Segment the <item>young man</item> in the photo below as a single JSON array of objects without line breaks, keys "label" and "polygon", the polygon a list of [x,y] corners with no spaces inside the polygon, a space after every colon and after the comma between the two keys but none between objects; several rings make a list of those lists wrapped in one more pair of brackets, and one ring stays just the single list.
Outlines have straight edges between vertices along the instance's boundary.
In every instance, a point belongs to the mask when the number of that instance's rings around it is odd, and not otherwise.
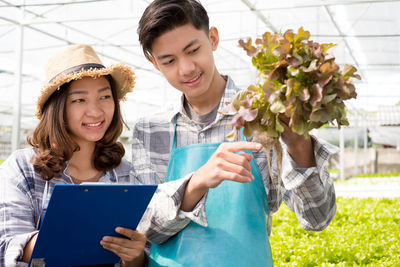
[{"label": "young man", "polygon": [[[226,101],[231,99],[238,89],[231,78],[220,74],[214,63],[213,52],[217,49],[219,38],[217,29],[209,26],[208,14],[197,0],[155,0],[146,9],[139,23],[139,39],[145,55],[164,76],[172,86],[183,93],[180,106],[172,112],[160,114],[139,120],[133,130],[133,163],[138,184],[163,184],[163,192],[158,193],[143,218],[138,230],[144,232],[153,245],[150,254],[150,265],[163,266],[273,266],[268,239],[272,221],[272,213],[277,211],[283,199],[294,213],[305,230],[323,230],[333,218],[336,210],[334,186],[324,165],[330,154],[335,151],[334,147],[319,140],[296,135],[286,126],[282,138],[285,145],[283,160],[283,175],[280,187],[280,197],[277,196],[277,177],[270,178],[265,152],[258,143],[240,141],[227,143],[225,137],[231,131],[230,124],[232,116],[218,113]],[[245,150],[254,152],[237,153]]]}]

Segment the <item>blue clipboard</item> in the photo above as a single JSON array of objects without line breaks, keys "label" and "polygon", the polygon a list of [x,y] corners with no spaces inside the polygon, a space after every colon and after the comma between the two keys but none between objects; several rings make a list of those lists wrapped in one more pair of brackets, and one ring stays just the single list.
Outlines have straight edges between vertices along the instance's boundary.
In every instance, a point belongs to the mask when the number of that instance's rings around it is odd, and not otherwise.
[{"label": "blue clipboard", "polygon": [[114,231],[117,226],[135,229],[148,205],[158,185],[107,184],[100,184],[72,185],[57,184],[54,188],[46,212],[44,216],[30,261],[29,266],[44,266],[48,267],[69,266],[80,266],[100,264],[111,264],[119,262],[119,257],[100,246],[100,240],[105,236],[120,236]]}]

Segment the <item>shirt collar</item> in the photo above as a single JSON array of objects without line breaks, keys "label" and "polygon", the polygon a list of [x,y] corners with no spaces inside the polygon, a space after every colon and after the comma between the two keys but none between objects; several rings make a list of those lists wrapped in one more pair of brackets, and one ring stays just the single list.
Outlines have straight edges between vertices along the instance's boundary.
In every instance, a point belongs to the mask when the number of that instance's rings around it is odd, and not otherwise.
[{"label": "shirt collar", "polygon": [[[231,78],[230,76],[226,75],[226,81],[225,90],[220,102],[218,110],[220,110],[224,107],[226,106],[226,102],[230,102],[233,98],[239,89],[240,88],[237,88],[234,82]],[[181,98],[179,104],[176,104],[171,111],[169,115],[170,122],[172,123],[174,119],[178,114],[182,116],[187,116],[185,115],[184,106],[184,96],[182,93]],[[216,122],[224,116],[230,114],[222,114],[218,113],[216,118]]]},{"label": "shirt collar", "polygon": [[[118,182],[117,174],[116,173],[114,169],[112,170],[103,171],[103,173],[99,179],[98,183],[99,182]],[[72,178],[67,169],[70,163],[70,161],[65,162],[65,166],[63,172],[62,179],[68,183],[70,182],[74,183],[73,182]]]}]

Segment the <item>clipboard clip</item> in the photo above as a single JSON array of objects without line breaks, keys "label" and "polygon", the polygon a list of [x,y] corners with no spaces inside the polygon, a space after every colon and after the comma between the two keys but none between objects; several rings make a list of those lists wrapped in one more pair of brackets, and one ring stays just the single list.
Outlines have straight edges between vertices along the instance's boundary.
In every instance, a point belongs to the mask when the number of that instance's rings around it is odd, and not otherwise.
[{"label": "clipboard clip", "polygon": [[46,266],[45,259],[46,258],[35,258],[31,260],[31,262],[30,267],[44,267]]}]

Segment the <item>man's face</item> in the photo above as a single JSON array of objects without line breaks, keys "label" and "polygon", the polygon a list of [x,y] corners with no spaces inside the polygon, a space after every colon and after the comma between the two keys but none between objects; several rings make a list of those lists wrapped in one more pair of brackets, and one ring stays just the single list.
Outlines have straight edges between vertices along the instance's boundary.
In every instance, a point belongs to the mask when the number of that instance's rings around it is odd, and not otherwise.
[{"label": "man's face", "polygon": [[211,28],[208,36],[205,31],[196,29],[191,23],[178,27],[163,34],[154,40],[152,47],[152,56],[151,61],[156,68],[161,72],[172,86],[184,93],[188,100],[195,97],[198,100],[203,97],[207,97],[209,91],[212,87],[218,74],[215,67],[214,62],[213,53],[216,49],[219,41],[218,32],[215,28]]}]

